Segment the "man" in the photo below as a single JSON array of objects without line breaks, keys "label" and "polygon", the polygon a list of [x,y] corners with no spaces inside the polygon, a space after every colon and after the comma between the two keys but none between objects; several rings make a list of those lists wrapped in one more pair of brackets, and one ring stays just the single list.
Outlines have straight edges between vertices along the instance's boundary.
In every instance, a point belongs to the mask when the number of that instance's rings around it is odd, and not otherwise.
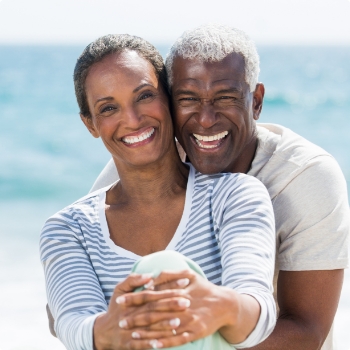
[{"label": "man", "polygon": [[[260,350],[333,349],[332,324],[337,307],[343,279],[343,270],[348,264],[347,242],[349,230],[349,211],[346,184],[338,164],[328,153],[287,129],[277,125],[257,125],[263,104],[264,86],[258,82],[259,60],[255,46],[243,32],[223,26],[204,26],[183,34],[173,46],[166,63],[171,91],[177,139],[184,149],[190,162],[202,173],[233,172],[243,172],[256,177],[263,182],[269,191],[275,212],[277,253],[275,277],[279,315],[276,327],[271,336],[254,349]],[[95,183],[93,190],[116,181],[117,175],[114,164],[110,162]]]}]

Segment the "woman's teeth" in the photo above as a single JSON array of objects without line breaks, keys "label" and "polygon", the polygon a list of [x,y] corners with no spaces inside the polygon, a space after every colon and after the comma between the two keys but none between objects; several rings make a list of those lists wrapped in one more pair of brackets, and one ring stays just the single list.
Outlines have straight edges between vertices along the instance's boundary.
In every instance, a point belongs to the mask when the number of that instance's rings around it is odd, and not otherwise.
[{"label": "woman's teeth", "polygon": [[217,147],[220,144],[217,142],[212,143],[214,144],[204,144],[199,141],[207,142],[218,141],[222,139],[228,135],[228,131],[225,131],[218,134],[209,136],[204,136],[197,134],[193,134],[193,135],[198,146],[208,149]]},{"label": "woman's teeth", "polygon": [[155,130],[156,129],[152,128],[144,132],[137,136],[127,136],[122,138],[122,141],[128,144],[135,144],[135,143],[143,141],[151,137]]}]

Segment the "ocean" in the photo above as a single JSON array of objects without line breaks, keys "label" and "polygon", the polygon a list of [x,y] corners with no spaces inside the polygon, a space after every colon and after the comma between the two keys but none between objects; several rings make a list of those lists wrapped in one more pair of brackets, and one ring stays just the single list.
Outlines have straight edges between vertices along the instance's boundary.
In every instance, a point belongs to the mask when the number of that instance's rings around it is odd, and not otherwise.
[{"label": "ocean", "polygon": [[[98,174],[110,158],[101,141],[92,138],[80,120],[73,90],[72,76],[75,62],[84,47],[74,46],[0,46],[0,236],[0,350],[57,350],[64,349],[63,345],[49,334],[45,310],[46,301],[44,279],[38,252],[38,240],[42,225],[49,216],[88,192]],[[266,96],[260,122],[283,124],[330,152],[338,161],[350,187],[350,47],[258,47],[261,59],[261,71],[260,80],[265,84]],[[343,290],[335,323],[335,332],[339,350],[350,350],[350,273],[346,270]],[[159,50],[165,55],[169,47],[159,46]]]}]

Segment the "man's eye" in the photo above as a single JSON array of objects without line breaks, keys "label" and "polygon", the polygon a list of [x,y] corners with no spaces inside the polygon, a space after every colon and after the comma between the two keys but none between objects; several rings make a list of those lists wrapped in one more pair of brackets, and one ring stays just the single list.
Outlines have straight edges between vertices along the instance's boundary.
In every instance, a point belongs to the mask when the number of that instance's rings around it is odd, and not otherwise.
[{"label": "man's eye", "polygon": [[198,98],[192,97],[183,97],[178,100],[179,105],[184,107],[197,105],[200,100]]},{"label": "man's eye", "polygon": [[234,104],[234,103],[236,100],[236,98],[231,96],[220,96],[214,100],[214,103],[220,106],[226,106]]}]

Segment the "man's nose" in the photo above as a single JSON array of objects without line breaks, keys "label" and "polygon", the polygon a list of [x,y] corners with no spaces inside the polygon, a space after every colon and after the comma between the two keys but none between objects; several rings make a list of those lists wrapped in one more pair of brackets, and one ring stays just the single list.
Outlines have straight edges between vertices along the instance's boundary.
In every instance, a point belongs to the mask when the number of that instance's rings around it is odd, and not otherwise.
[{"label": "man's nose", "polygon": [[201,108],[198,112],[197,121],[203,128],[208,129],[210,128],[216,123],[217,119],[216,113],[213,104],[208,101],[206,102],[201,104]]}]

